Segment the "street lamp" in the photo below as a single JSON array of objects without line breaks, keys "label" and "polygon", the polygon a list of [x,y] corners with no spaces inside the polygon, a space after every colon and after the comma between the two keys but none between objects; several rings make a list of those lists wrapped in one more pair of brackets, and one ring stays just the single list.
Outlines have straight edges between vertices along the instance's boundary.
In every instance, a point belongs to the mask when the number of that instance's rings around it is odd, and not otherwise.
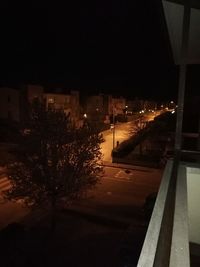
[{"label": "street lamp", "polygon": [[126,104],[125,108],[125,112],[127,116],[128,110],[128,106]]},{"label": "street lamp", "polygon": [[113,150],[115,147],[115,118],[114,109],[114,105],[113,107],[113,111],[112,109],[113,113]]}]

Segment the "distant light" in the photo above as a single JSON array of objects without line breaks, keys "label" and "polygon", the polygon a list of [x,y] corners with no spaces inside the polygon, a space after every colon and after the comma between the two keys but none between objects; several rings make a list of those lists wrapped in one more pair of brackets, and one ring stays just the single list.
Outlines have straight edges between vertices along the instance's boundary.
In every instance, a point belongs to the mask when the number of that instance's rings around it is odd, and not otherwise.
[{"label": "distant light", "polygon": [[27,128],[26,127],[23,131],[23,134],[26,135],[30,134],[31,132],[31,130]]},{"label": "distant light", "polygon": [[128,108],[128,106],[124,106],[127,108]]},{"label": "distant light", "polygon": [[97,113],[99,110],[99,108],[96,108]]},{"label": "distant light", "polygon": [[82,116],[85,118],[87,118],[87,114],[86,113]]},{"label": "distant light", "polygon": [[169,102],[172,104],[175,102],[171,101]]},{"label": "distant light", "polygon": [[49,98],[48,101],[48,103],[54,103],[54,99],[53,98]]},{"label": "distant light", "polygon": [[174,109],[171,113],[173,113],[171,114],[175,113],[175,111]]}]

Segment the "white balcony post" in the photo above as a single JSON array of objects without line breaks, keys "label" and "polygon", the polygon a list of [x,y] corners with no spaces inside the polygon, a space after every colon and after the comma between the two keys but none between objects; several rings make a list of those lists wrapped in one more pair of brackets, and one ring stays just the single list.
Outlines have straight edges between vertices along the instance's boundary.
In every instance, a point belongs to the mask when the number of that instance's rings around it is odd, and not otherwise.
[{"label": "white balcony post", "polygon": [[182,29],[182,39],[181,56],[181,60],[179,76],[179,80],[178,101],[177,116],[176,123],[176,127],[175,146],[175,150],[176,154],[180,154],[181,146],[182,133],[183,115],[184,104],[185,86],[186,77],[187,63],[188,50],[189,40],[190,17],[191,9],[188,1],[184,6],[183,26]]}]

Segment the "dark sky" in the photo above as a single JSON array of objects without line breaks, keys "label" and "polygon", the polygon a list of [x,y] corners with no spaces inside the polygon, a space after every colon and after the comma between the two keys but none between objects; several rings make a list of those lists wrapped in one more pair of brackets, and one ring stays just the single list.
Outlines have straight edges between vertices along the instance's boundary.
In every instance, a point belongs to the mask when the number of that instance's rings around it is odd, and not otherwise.
[{"label": "dark sky", "polygon": [[93,5],[83,1],[78,2],[74,1],[71,5],[62,8],[54,6],[42,7],[31,6],[27,8],[0,8],[0,24],[1,36],[0,40],[1,76],[1,84],[14,84],[30,82],[69,88],[79,88],[88,92],[118,92],[123,95],[132,96],[140,96],[150,98],[167,98],[176,95],[177,77],[165,31],[160,20],[158,9],[151,1],[128,1],[122,0],[108,1],[93,1]]}]

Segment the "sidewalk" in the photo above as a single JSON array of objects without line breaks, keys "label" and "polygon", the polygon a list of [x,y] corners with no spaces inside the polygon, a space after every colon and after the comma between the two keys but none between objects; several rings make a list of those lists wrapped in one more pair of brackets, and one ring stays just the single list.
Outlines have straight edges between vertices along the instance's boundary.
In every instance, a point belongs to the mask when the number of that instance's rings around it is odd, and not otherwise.
[{"label": "sidewalk", "polygon": [[91,205],[90,207],[84,205],[78,204],[74,204],[68,208],[63,209],[63,212],[67,214],[75,216],[80,217],[94,223],[107,226],[111,226],[114,228],[127,230],[136,227],[143,227],[145,223],[143,218],[142,217],[142,210],[140,218],[136,216],[130,218],[114,215],[115,214],[109,212],[109,210],[101,212],[103,211],[97,209]]},{"label": "sidewalk", "polygon": [[63,211],[66,215],[67,214],[82,218],[94,223],[103,225],[107,226],[111,226],[115,228],[122,229],[128,229],[130,226],[130,222],[127,220],[117,216],[109,215],[110,214],[100,212],[93,207],[89,207],[82,205],[76,204],[74,204],[68,208],[63,209]]},{"label": "sidewalk", "polygon": [[[136,214],[133,216],[123,214],[124,212],[113,211],[111,207],[104,202],[100,203],[97,199],[85,199],[87,200],[75,201],[71,206],[61,208],[58,214],[69,215],[74,217],[83,219],[89,222],[97,224],[106,226],[110,226],[117,229],[127,230],[133,227],[144,227],[144,220],[141,208],[135,207],[132,208],[134,209],[136,208]],[[2,216],[2,220],[0,220],[0,230],[7,226],[9,223],[16,222],[23,224],[25,227],[29,228],[34,226],[38,224],[46,218],[49,214],[49,212],[42,209],[42,210],[29,211],[27,208],[23,208],[21,205],[11,202],[6,204],[0,208],[0,212]]]},{"label": "sidewalk", "polygon": [[135,165],[126,164],[120,163],[113,163],[109,161],[103,161],[103,164],[102,165],[106,167],[120,168],[123,169],[134,170],[146,172],[149,172],[150,169],[154,169],[150,167],[146,167]]},{"label": "sidewalk", "polygon": [[89,195],[86,198],[79,201],[74,201],[71,206],[65,207],[63,211],[70,214],[81,217],[87,220],[94,222],[98,224],[110,225],[117,228],[127,229],[133,226],[141,226],[144,222],[144,218],[142,209],[141,205],[135,203],[131,203],[125,199],[125,200],[115,194],[111,197],[109,194],[99,191],[101,192],[97,193]]}]

